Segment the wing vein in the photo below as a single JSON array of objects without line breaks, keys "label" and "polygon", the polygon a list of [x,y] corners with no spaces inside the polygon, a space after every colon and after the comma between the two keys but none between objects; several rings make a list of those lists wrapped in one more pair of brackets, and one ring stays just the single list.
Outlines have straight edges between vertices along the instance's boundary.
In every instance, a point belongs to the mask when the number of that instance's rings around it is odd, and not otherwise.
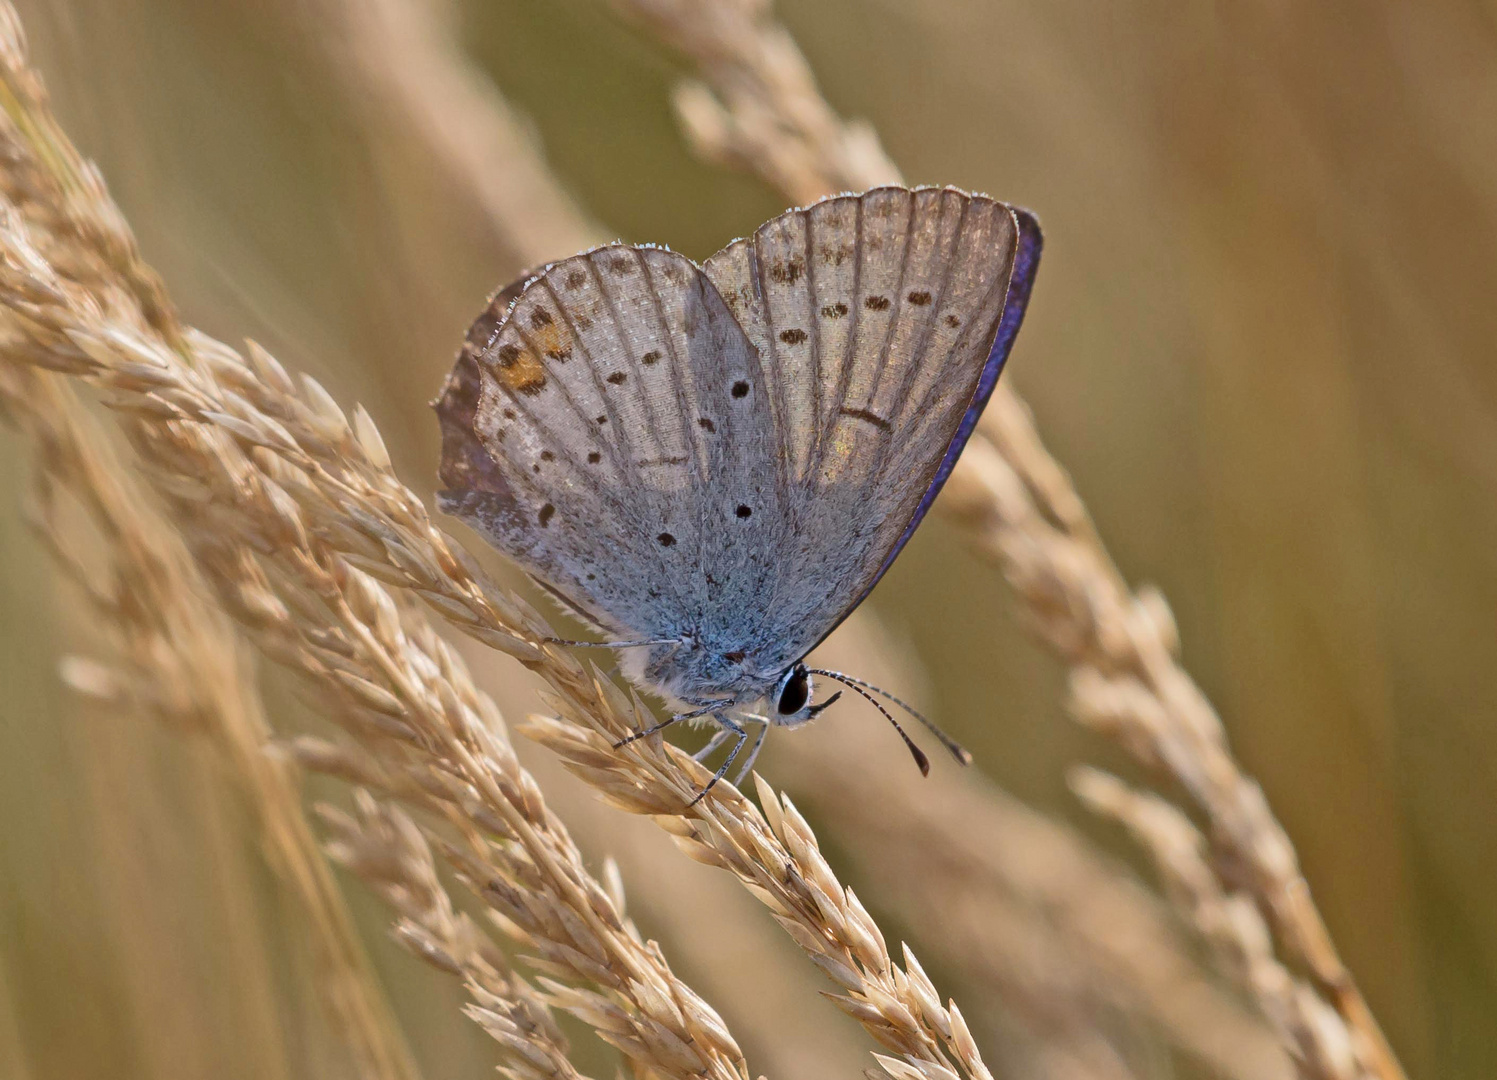
[{"label": "wing vein", "polygon": [[[592,353],[588,352],[588,371],[612,426],[626,461],[631,490],[646,490],[635,460],[635,448],[632,438],[619,421],[618,412],[604,389]],[[598,291],[609,311],[609,325],[624,354],[629,355],[630,349],[623,336],[622,325],[616,306],[603,283],[602,276],[591,255],[584,261]],[[685,612],[675,577],[662,555],[649,544],[650,525],[640,522],[644,527],[639,531],[661,571],[660,580],[675,601],[677,611]],[[575,329],[568,318],[569,326],[575,335]]]},{"label": "wing vein", "polygon": [[[509,481],[525,488],[544,501],[549,501],[550,492],[538,483],[507,454],[491,455],[504,470]],[[627,519],[624,507],[604,488],[591,479],[563,445],[553,438],[549,440],[555,445],[559,446],[566,461],[579,475],[585,478],[590,489],[603,502],[618,511],[621,517]],[[497,386],[507,399],[530,424],[533,429],[550,433],[549,427],[541,423],[518,395],[500,380],[492,379],[492,385]],[[524,341],[524,334],[516,328]]]},{"label": "wing vein", "polygon": [[[1013,260],[1011,256],[1009,273],[995,279],[986,292],[982,301],[976,310],[981,311],[986,309],[994,294],[1001,284],[1006,294],[1011,284],[1013,273]],[[928,415],[935,397],[940,393],[944,381],[944,377],[934,381],[923,397],[916,415],[921,416]],[[977,319],[971,319],[964,328],[952,350],[952,356],[961,355],[970,344],[970,336],[977,323]],[[1013,253],[1017,252],[1018,236],[1016,231]],[[998,310],[998,318],[1001,322],[1003,308]],[[985,353],[982,360],[985,367],[987,360]],[[994,322],[995,333],[999,322]]]},{"label": "wing vein", "polygon": [[758,357],[761,380],[771,391],[772,410],[775,420],[775,435],[779,451],[776,455],[775,469],[781,490],[788,490],[787,464],[791,451],[790,418],[783,385],[780,379],[773,307],[764,285],[762,261],[759,256],[759,243],[763,227],[755,233],[749,248],[751,280],[764,315],[766,331],[765,340],[770,355]]},{"label": "wing vein", "polygon": [[[872,383],[868,392],[868,407],[878,399],[878,394],[888,362],[889,353],[898,327],[906,309],[905,294],[905,284],[914,232],[915,217],[918,200],[913,194],[910,199],[904,241],[903,253],[900,261],[898,282],[894,298],[894,313],[887,324],[883,342],[880,348],[878,361],[874,367]],[[891,443],[893,439],[884,439],[883,444]],[[845,400],[839,407],[845,406]],[[880,454],[884,452],[881,446]]]},{"label": "wing vein", "polygon": [[[681,377],[681,360],[676,340],[667,320],[662,300],[647,258],[641,256],[639,260],[661,330],[661,337],[665,342],[671,358],[671,383],[676,399],[683,438],[683,446],[691,448],[688,464],[693,490],[706,491],[709,465],[704,437],[690,418],[693,411],[695,388],[693,379],[693,402],[688,403],[685,396],[686,389]],[[701,556],[704,546],[707,506],[706,499],[697,498],[695,533],[697,538],[692,557],[698,574],[702,573]],[[642,376],[636,370],[637,385],[644,397]],[[702,614],[699,610],[693,613],[700,620]],[[654,408],[647,404],[654,419]]]},{"label": "wing vein", "polygon": [[841,409],[845,404],[853,366],[853,361],[861,328],[863,306],[860,300],[862,289],[862,267],[864,242],[863,229],[863,201],[861,197],[853,202],[855,225],[854,231],[852,299],[852,321],[849,329],[839,374],[835,409],[828,410],[819,426],[821,430],[818,440],[817,473],[825,462],[821,452],[830,436]]},{"label": "wing vein", "polygon": [[806,210],[802,215],[805,222],[805,261],[807,281],[807,290],[810,296],[809,317],[813,332],[810,336],[811,358],[811,392],[813,425],[812,436],[813,442],[807,449],[806,466],[810,467],[813,462],[819,462],[821,451],[821,423],[823,398],[820,324],[819,320],[820,300],[815,273],[815,246],[814,229],[815,215]]},{"label": "wing vein", "polygon": [[[966,200],[958,200],[960,209],[957,225],[949,248],[945,254],[942,281],[935,298],[929,306],[918,347],[912,349],[910,361],[905,367],[895,401],[897,410],[888,420],[896,427],[903,427],[912,414],[906,407],[906,399],[914,380],[921,368],[941,309],[948,294],[970,202]],[[880,448],[880,460],[874,474],[876,483],[882,482],[886,471],[897,455],[894,439],[884,440]],[[941,369],[933,381],[937,383],[945,382],[952,364],[959,363],[963,355],[959,349],[953,349],[942,361]],[[939,236],[939,221],[945,217],[946,203],[943,199],[937,226]]]}]

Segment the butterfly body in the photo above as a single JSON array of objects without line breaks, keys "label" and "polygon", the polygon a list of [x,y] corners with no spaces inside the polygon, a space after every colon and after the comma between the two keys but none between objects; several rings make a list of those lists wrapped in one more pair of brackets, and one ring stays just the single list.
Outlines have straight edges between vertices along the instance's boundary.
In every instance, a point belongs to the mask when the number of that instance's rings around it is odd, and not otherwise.
[{"label": "butterfly body", "polygon": [[473,328],[437,406],[443,429],[442,508],[465,519],[581,617],[618,640],[651,643],[619,652],[625,677],[683,709],[731,727],[752,716],[792,725],[816,715],[803,658],[867,595],[924,515],[986,403],[1019,325],[1040,249],[1039,228],[1027,212],[952,188],[886,188],[831,198],[776,218],[699,265],[676,253],[651,246],[610,245],[552,264],[495,296]]}]

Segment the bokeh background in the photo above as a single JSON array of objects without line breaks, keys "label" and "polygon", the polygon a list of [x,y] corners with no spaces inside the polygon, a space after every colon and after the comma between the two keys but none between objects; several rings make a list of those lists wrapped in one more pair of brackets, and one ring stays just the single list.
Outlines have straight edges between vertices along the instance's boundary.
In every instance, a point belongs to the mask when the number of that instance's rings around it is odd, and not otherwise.
[{"label": "bokeh background", "polygon": [[[1497,125],[1497,8],[1458,0],[1168,3],[799,0],[780,9],[840,113],[869,120],[908,179],[979,189],[1038,211],[1048,240],[1035,301],[1006,377],[1027,397],[1129,580],[1156,582],[1172,601],[1189,667],[1223,714],[1235,749],[1288,828],[1330,929],[1412,1076],[1479,1077],[1497,1073],[1497,632]],[[430,491],[438,439],[427,404],[484,295],[522,270],[522,243],[498,233],[366,82],[345,78],[348,5],[309,0],[28,0],[18,4],[63,121],[103,173],[189,320],[228,340],[249,336],[376,415],[401,474]],[[303,947],[238,801],[201,748],[141,721],[82,704],[58,686],[57,658],[90,648],[89,630],[22,523],[26,448],[4,432],[0,458],[0,1076],[25,1078],[342,1076],[349,1066],[319,1016]],[[670,109],[680,64],[596,1],[432,3],[426,15],[502,93],[602,238],[664,242],[700,259],[784,208],[776,192],[690,155]],[[1127,861],[1128,844],[1080,810],[1064,781],[1067,765],[1115,757],[1064,715],[1060,664],[1024,633],[1003,582],[934,516],[870,601],[906,684],[974,754],[988,779]],[[744,1047],[769,1075],[857,1075],[863,1036],[816,996],[815,975],[762,959],[781,947],[761,913],[718,896],[701,871],[573,793],[569,819],[596,858],[612,850],[646,896],[636,916],[733,1021],[749,998],[774,997],[812,1033],[752,1029]],[[461,991],[387,943],[381,909],[350,884],[349,897],[415,1054],[429,1077],[489,1076],[495,1053],[459,1010]],[[872,717],[844,708],[804,736],[833,772],[850,742],[893,741]],[[1143,1031],[1119,1039],[1137,1076],[1212,1075]],[[872,908],[894,871],[852,838],[840,862]],[[517,670],[493,663],[484,677],[517,720],[532,703]],[[939,923],[896,909],[884,913],[921,951],[938,951]],[[268,677],[277,724],[315,725],[292,690]],[[896,743],[852,787],[876,799],[885,771],[909,770]],[[774,1057],[805,1036],[826,1053],[818,1065]],[[1000,1047],[1007,1027],[1001,1003],[982,1021]],[[816,772],[784,764],[797,799]],[[541,753],[528,756],[565,793]],[[776,777],[774,739],[761,768]]]}]

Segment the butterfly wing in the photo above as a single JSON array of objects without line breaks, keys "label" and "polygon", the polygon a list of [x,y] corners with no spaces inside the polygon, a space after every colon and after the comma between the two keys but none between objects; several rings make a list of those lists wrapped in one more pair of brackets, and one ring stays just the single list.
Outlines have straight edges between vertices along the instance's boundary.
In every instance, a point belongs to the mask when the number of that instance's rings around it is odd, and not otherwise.
[{"label": "butterfly wing", "polygon": [[620,635],[662,639],[721,623],[715,614],[729,607],[750,608],[754,597],[772,590],[783,521],[784,478],[777,473],[774,431],[757,356],[713,285],[688,258],[660,248],[613,245],[554,264],[496,297],[473,328],[437,406],[443,429],[442,508],[473,523],[493,543],[594,624]]},{"label": "butterfly wing", "polygon": [[784,214],[709,259],[704,268],[763,360],[779,454],[787,475],[784,568],[751,644],[769,663],[788,666],[814,648],[873,588],[925,513],[953,466],[994,386],[1020,323],[1039,255],[1040,233],[1033,216],[996,201],[954,190],[887,188],[827,200]]}]

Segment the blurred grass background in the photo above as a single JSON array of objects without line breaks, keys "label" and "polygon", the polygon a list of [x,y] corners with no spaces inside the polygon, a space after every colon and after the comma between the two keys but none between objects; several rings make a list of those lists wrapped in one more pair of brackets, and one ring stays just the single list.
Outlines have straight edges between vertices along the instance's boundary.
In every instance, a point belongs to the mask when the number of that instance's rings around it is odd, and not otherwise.
[{"label": "blurred grass background", "polygon": [[[1497,822],[1490,811],[1497,754],[1497,374],[1490,343],[1497,338],[1497,127],[1497,11],[1453,0],[1214,4],[809,0],[780,8],[840,112],[869,119],[911,181],[958,184],[1035,208],[1047,228],[1045,267],[1010,370],[1130,579],[1158,582],[1176,609],[1188,665],[1224,715],[1240,760],[1257,776],[1296,843],[1321,911],[1412,1076],[1485,1077],[1497,1071]],[[396,126],[381,131],[329,72],[317,0],[29,0],[19,5],[64,123],[95,159],[190,320],[227,339],[249,335],[375,414],[402,474],[421,484],[434,474],[436,428],[426,407],[484,294],[522,269]],[[57,688],[55,659],[89,642],[19,518],[26,464],[18,439],[0,436],[0,1077],[301,1077],[341,1075],[289,922],[236,804],[195,749],[148,725],[85,708]],[[783,208],[776,194],[689,156],[668,107],[675,62],[588,1],[469,0],[435,7],[534,130],[568,189],[611,236],[668,243],[699,259]],[[1009,791],[1111,844],[1115,838],[1079,813],[1062,780],[1068,763],[1108,753],[1062,715],[1059,666],[1016,626],[1004,587],[932,518],[871,602],[925,664],[923,701]],[[486,1076],[493,1056],[450,986],[385,943],[381,911],[354,887],[349,894],[426,1076]],[[865,716],[824,719],[822,741],[885,737]],[[646,926],[671,949],[668,917]]]}]

